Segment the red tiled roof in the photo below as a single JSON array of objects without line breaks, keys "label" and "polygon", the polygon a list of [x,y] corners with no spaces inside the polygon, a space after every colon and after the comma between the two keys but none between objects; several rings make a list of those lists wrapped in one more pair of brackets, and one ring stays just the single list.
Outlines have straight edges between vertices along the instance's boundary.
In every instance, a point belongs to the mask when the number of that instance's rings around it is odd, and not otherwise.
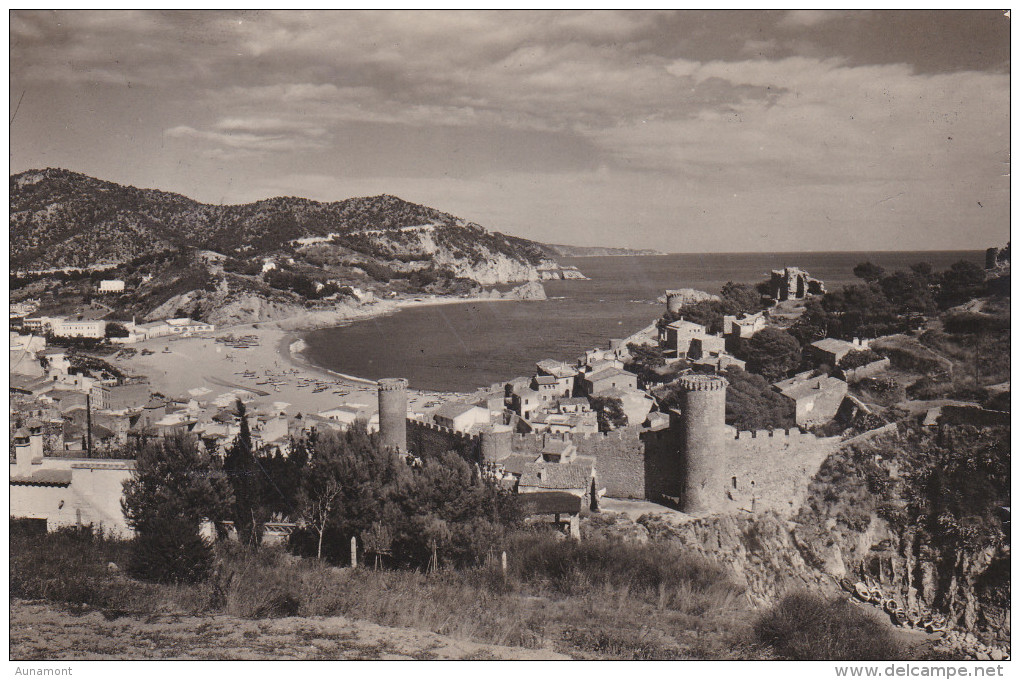
[{"label": "red tiled roof", "polygon": [[[589,484],[594,474],[591,463],[575,462],[562,464],[554,463],[537,462],[528,464],[521,476],[519,484],[523,487],[534,487],[546,489],[585,489]],[[542,477],[538,478],[541,470]]]},{"label": "red tiled roof", "polygon": [[10,477],[10,484],[15,485],[58,486],[68,486],[71,482],[71,470],[60,470],[46,469],[44,470],[38,470],[28,475],[23,475],[15,474]]}]

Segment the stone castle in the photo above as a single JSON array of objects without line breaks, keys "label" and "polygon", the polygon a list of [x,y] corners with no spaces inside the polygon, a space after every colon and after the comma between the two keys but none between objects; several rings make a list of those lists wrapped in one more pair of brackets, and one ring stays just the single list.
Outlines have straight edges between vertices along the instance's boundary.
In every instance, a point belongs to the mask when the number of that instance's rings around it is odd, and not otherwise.
[{"label": "stone castle", "polygon": [[782,270],[772,270],[769,285],[769,294],[774,300],[783,301],[792,299],[797,300],[803,299],[809,295],[822,294],[826,293],[824,284],[821,280],[811,277],[809,273],[796,267],[787,267]]},{"label": "stone castle", "polygon": [[380,438],[384,445],[398,452],[430,457],[452,449],[478,465],[497,465],[525,455],[540,456],[553,442],[571,442],[578,456],[594,458],[598,484],[609,497],[652,500],[692,513],[771,510],[790,513],[806,495],[807,485],[829,453],[839,446],[839,437],[822,438],[797,430],[738,431],[725,424],[726,379],[713,375],[690,375],[680,378],[683,397],[680,409],[669,411],[668,423],[653,427],[629,426],[612,432],[581,435],[540,433],[520,434],[503,425],[492,425],[477,432],[464,432],[407,416],[406,379],[387,379],[379,382]]}]

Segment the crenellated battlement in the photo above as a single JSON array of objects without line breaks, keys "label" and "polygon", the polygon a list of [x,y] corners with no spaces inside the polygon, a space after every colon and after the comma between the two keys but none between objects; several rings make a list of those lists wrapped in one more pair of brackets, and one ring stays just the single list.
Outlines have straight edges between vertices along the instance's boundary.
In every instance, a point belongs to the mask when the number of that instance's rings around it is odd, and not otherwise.
[{"label": "crenellated battlement", "polygon": [[793,428],[789,429],[777,429],[771,430],[767,429],[763,429],[751,431],[735,431],[733,439],[738,440],[763,439],[765,438],[774,439],[801,439],[807,437],[813,439],[814,435],[805,432],[799,428]]},{"label": "crenellated battlement", "polygon": [[729,383],[726,379],[716,375],[694,374],[682,376],[678,381],[679,385],[686,391],[690,392],[697,391],[706,391],[725,390]]},{"label": "crenellated battlement", "polygon": [[406,390],[408,386],[408,382],[407,379],[401,378],[386,378],[384,379],[380,379],[377,383],[378,389],[381,391],[399,391]]},{"label": "crenellated battlement", "polygon": [[424,429],[458,439],[464,442],[476,442],[480,440],[480,434],[464,432],[430,422],[415,418],[407,417],[407,423],[413,427]]}]

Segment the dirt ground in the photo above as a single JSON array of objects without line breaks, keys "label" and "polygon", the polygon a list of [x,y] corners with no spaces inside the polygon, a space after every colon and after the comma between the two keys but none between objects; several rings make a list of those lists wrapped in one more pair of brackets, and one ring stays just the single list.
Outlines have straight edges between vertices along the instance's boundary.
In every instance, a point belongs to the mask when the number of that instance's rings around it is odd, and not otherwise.
[{"label": "dirt ground", "polygon": [[570,658],[551,650],[505,647],[457,640],[422,631],[386,627],[339,617],[290,618],[250,620],[221,615],[207,616],[153,616],[146,619],[133,616],[110,617],[95,611],[79,614],[46,603],[12,600],[10,607],[10,660],[131,660],[154,659],[231,660],[328,660],[471,660],[507,659],[548,660]]}]

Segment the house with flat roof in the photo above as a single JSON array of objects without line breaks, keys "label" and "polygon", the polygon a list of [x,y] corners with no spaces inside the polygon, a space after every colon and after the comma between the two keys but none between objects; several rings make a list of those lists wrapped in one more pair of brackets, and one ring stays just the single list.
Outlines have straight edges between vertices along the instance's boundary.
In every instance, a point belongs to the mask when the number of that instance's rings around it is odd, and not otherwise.
[{"label": "house with flat roof", "polygon": [[15,460],[9,469],[10,515],[11,519],[32,519],[44,522],[48,531],[69,526],[91,526],[97,530],[128,539],[133,533],[127,522],[120,504],[123,492],[123,483],[132,476],[136,462],[131,460],[97,459],[44,456],[42,426],[38,423],[29,423],[28,427],[16,432],[14,438]]},{"label": "house with flat roof", "polygon": [[800,426],[820,425],[832,420],[847,394],[847,382],[830,376],[805,377],[802,375],[775,383],[773,388],[792,402],[795,408],[795,422]]},{"label": "house with flat roof", "polygon": [[869,343],[855,338],[853,342],[832,338],[824,338],[805,347],[805,355],[817,365],[825,364],[834,367],[847,354],[852,351],[860,351],[868,348]]},{"label": "house with flat roof", "polygon": [[462,402],[453,401],[445,404],[435,411],[433,415],[434,422],[438,425],[462,432],[467,432],[474,426],[488,425],[490,421],[490,408]]},{"label": "house with flat roof", "polygon": [[582,375],[580,379],[581,390],[588,396],[598,396],[610,389],[617,388],[628,390],[637,390],[637,375],[616,367],[611,367],[595,372]]}]

